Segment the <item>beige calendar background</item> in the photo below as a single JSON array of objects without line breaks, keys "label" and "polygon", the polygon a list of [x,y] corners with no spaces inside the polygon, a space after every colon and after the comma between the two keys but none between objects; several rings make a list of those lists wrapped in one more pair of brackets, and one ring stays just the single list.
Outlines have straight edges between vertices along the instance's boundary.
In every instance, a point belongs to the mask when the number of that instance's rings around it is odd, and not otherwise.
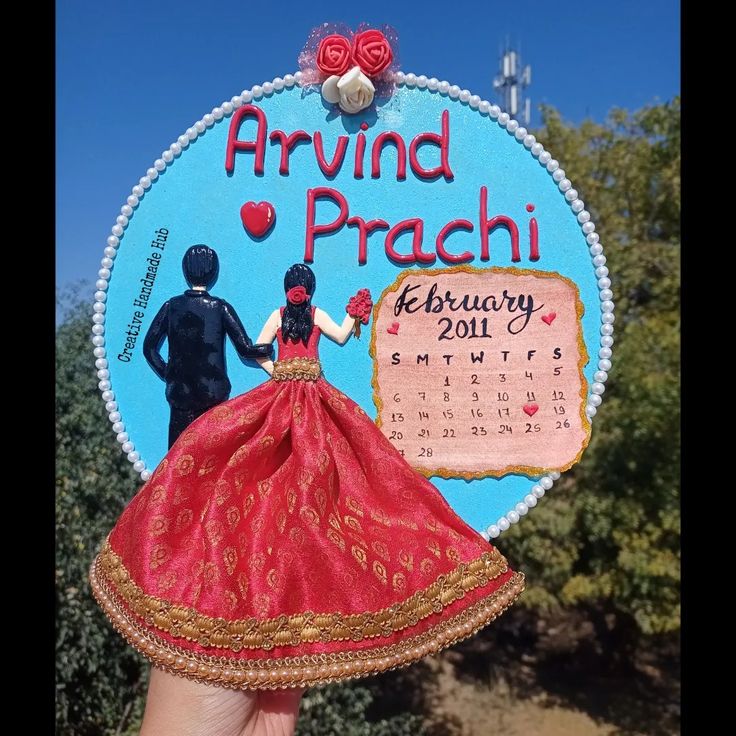
[{"label": "beige calendar background", "polygon": [[589,440],[591,426],[583,411],[587,388],[582,369],[587,361],[580,321],[584,310],[575,283],[555,273],[515,268],[478,269],[460,265],[449,269],[403,271],[382,295],[375,308],[370,351],[374,361],[373,386],[379,427],[411,464],[427,476],[474,478],[497,477],[510,473],[536,475],[553,470],[564,471],[576,463]]}]

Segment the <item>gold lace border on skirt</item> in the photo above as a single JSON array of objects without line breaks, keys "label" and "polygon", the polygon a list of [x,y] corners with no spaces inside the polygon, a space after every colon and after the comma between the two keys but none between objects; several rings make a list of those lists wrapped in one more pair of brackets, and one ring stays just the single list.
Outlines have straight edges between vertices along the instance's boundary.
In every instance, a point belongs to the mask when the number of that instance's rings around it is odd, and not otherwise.
[{"label": "gold lace border on skirt", "polygon": [[235,689],[277,689],[312,686],[367,676],[404,666],[443,649],[470,636],[502,614],[524,590],[524,575],[517,572],[494,592],[453,617],[441,622],[424,633],[394,644],[362,650],[281,658],[248,660],[235,657],[201,655],[168,643],[132,618],[105,581],[98,578],[98,564],[96,560],[90,572],[93,594],[114,626],[130,644],[158,668],[200,682]]},{"label": "gold lace border on skirt", "polygon": [[509,570],[507,561],[496,547],[467,563],[460,563],[450,573],[439,575],[433,583],[402,601],[380,610],[356,614],[306,612],[263,619],[253,617],[232,620],[204,615],[194,609],[147,594],[135,583],[119,557],[106,540],[95,562],[95,572],[98,579],[110,586],[127,605],[129,609],[149,626],[203,646],[228,649],[236,653],[244,649],[258,649],[269,651],[275,647],[292,646],[317,642],[326,643],[337,641],[361,641],[367,638],[386,637],[413,625],[434,613],[438,613],[473,589],[484,586]]}]

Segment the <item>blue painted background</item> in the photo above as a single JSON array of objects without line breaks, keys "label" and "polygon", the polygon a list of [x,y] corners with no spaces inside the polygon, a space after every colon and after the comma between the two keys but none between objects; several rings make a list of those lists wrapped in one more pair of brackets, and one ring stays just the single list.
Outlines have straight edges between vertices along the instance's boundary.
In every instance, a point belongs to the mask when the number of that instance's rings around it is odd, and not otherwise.
[{"label": "blue painted background", "polygon": [[[421,217],[425,222],[424,251],[433,251],[436,234],[451,219],[466,218],[476,225],[473,233],[457,232],[447,241],[450,251],[470,250],[477,257],[470,265],[478,267],[515,265],[559,272],[577,282],[586,309],[582,327],[589,354],[596,357],[599,341],[598,289],[586,242],[572,211],[546,169],[503,127],[462,103],[426,90],[401,89],[380,113],[338,118],[323,105],[320,95],[296,88],[275,93],[255,103],[267,114],[268,129],[322,131],[328,161],[334,152],[337,137],[347,131],[352,135],[341,172],[330,182],[319,170],[311,144],[300,144],[291,155],[289,176],[278,175],[280,146],[266,143],[265,176],[253,176],[253,154],[237,153],[233,176],[226,175],[224,165],[229,116],[214,124],[167,167],[140,202],[121,240],[110,283],[106,317],[106,341],[112,384],[126,429],[147,467],[153,469],[166,452],[168,413],[163,384],[148,366],[142,352],[143,336],[164,300],[186,289],[180,262],[187,247],[198,242],[211,245],[220,256],[220,277],[211,292],[230,301],[254,341],[269,314],[284,303],[282,280],[287,267],[303,259],[307,188],[330,185],[346,196],[352,217],[381,218],[392,224],[409,217]],[[340,322],[348,298],[360,287],[370,287],[375,300],[402,270],[386,258],[383,247],[384,230],[370,235],[367,265],[357,264],[357,229],[344,227],[339,232],[317,240],[313,268],[318,279],[314,302]],[[396,150],[390,145],[383,150],[381,179],[370,178],[370,143],[383,129],[399,131],[407,145],[419,131],[439,132],[442,110],[450,109],[450,162],[455,179],[428,182],[414,177],[408,164],[406,181],[396,181]],[[457,512],[478,531],[493,523],[527,494],[534,481],[521,475],[471,481],[432,479]],[[371,388],[372,361],[368,354],[369,329],[360,340],[351,339],[343,348],[325,339],[319,347],[326,378],[376,417]],[[132,313],[156,230],[164,226],[170,233],[131,363],[116,360]],[[480,186],[489,189],[488,215],[507,214],[519,224],[522,262],[511,264],[508,234],[501,230],[490,235],[491,261],[480,262],[478,223]],[[277,222],[266,238],[257,243],[245,233],[238,211],[247,200],[272,202]],[[260,368],[243,364],[230,344],[227,355],[234,396],[252,388],[268,378]],[[370,124],[363,180],[353,178],[354,135],[363,119]],[[529,262],[526,203],[533,202],[539,226],[541,260]],[[419,160],[428,168],[439,164],[439,149],[431,146],[420,149]],[[338,210],[329,202],[318,202],[316,222],[330,222]],[[248,119],[241,128],[240,139],[254,139],[256,122]],[[396,241],[399,252],[410,251],[410,233]],[[590,383],[595,364],[589,363],[584,371]],[[432,268],[446,266],[439,259]]]}]

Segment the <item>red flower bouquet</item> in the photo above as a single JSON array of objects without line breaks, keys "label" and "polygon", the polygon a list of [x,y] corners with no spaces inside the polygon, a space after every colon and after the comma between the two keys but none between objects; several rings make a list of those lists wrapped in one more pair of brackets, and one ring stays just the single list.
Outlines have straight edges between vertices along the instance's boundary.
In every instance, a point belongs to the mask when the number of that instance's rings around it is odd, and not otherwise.
[{"label": "red flower bouquet", "polygon": [[373,304],[370,292],[366,287],[358,291],[354,296],[350,298],[345,310],[349,315],[355,319],[355,334],[356,338],[360,338],[360,324],[367,325],[373,308]]}]

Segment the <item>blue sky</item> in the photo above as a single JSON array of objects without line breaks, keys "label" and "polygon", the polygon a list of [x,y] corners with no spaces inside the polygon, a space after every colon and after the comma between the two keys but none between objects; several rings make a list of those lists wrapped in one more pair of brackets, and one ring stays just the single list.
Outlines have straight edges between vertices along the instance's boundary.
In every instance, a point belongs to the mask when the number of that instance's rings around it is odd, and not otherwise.
[{"label": "blue sky", "polygon": [[[217,105],[248,87],[298,69],[296,58],[311,28],[323,22],[391,24],[399,31],[401,69],[447,80],[495,102],[491,81],[497,70],[499,46],[508,38],[520,48],[525,62],[532,65],[531,105],[552,104],[573,123],[588,117],[601,121],[613,106],[634,109],[653,102],[669,100],[679,92],[679,3],[674,0],[615,0],[556,3],[541,0],[513,4],[472,0],[412,3],[378,0],[369,3],[303,2],[256,3],[231,0],[156,0],[146,3],[127,0],[57,0],[57,244],[57,283],[62,286],[82,278],[93,284],[108,233],[130,189],[160,155],[185,129]],[[532,126],[540,120],[534,112]]]}]

